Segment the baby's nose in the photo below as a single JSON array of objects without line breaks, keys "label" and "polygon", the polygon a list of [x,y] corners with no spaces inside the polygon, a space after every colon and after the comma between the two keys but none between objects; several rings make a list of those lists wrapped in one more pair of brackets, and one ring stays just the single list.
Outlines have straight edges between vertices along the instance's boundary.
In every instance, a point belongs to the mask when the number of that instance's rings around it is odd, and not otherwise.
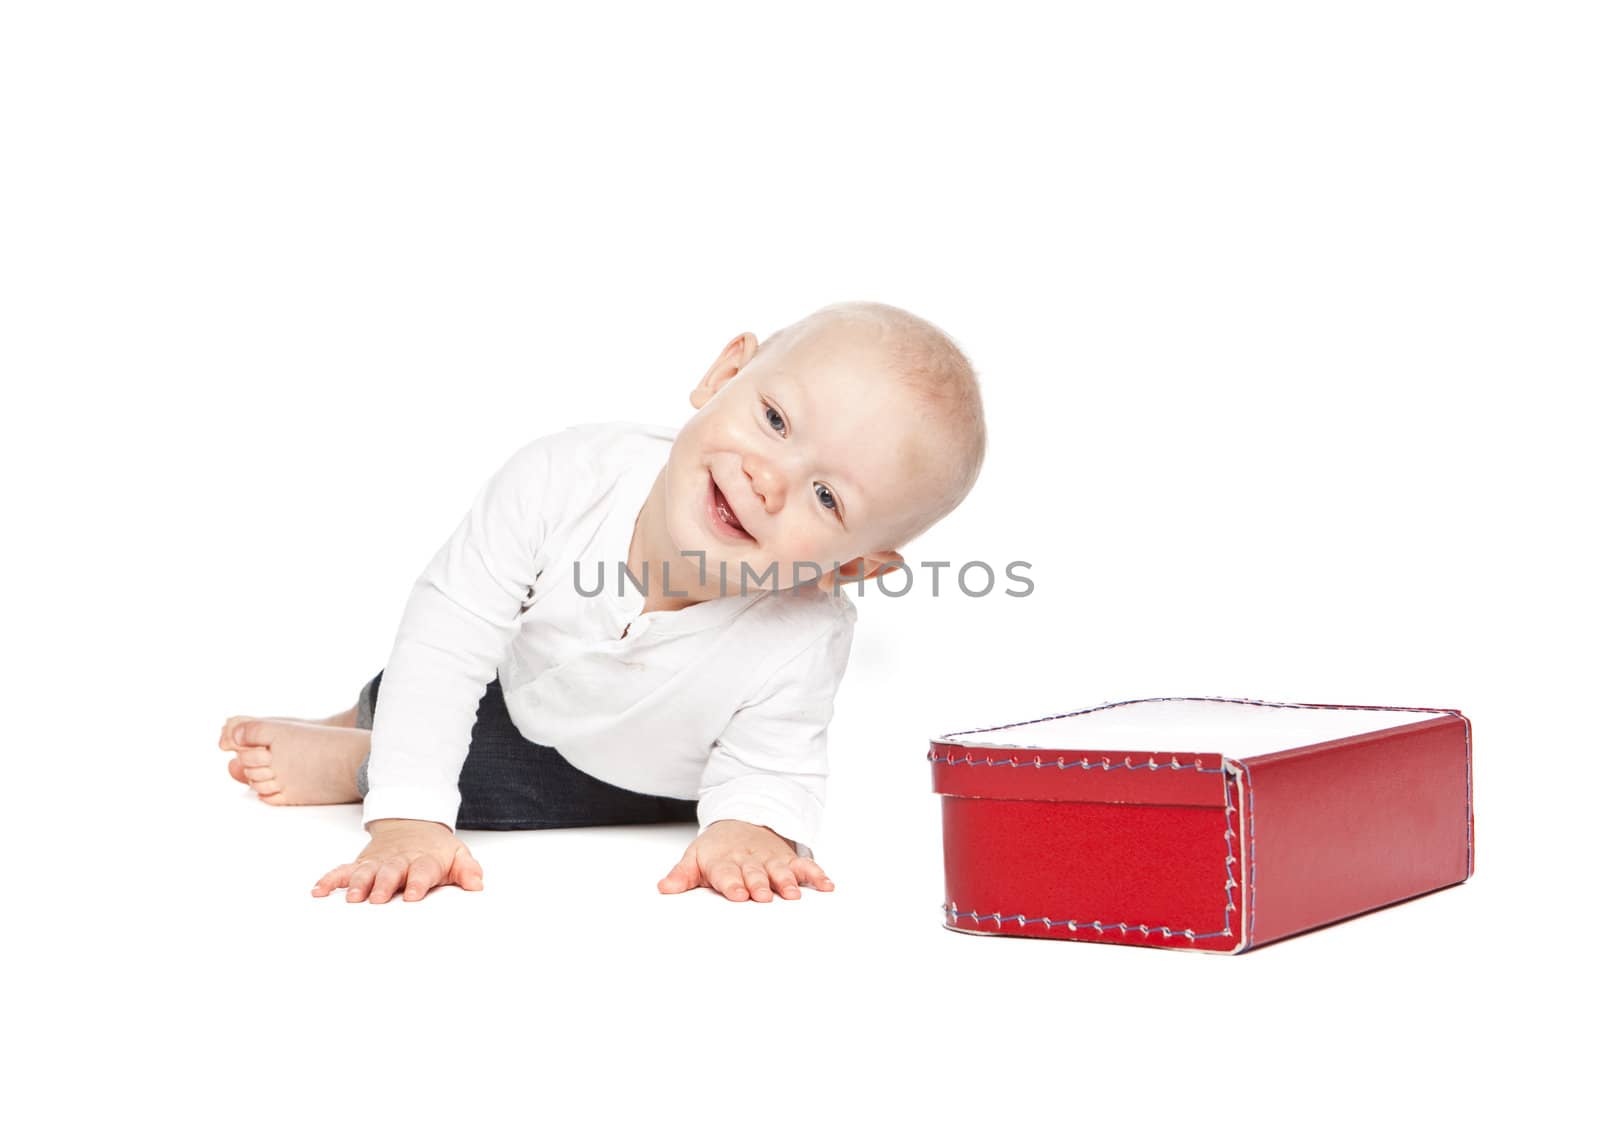
[{"label": "baby's nose", "polygon": [[779,471],[763,460],[746,459],[745,470],[750,479],[752,490],[765,512],[771,514],[780,511],[784,504],[784,479]]}]

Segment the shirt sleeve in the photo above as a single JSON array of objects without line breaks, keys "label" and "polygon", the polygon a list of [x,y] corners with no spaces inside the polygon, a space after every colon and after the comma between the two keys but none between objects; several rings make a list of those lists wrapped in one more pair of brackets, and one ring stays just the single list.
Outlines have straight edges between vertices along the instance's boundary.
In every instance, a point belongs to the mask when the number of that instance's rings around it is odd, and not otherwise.
[{"label": "shirt sleeve", "polygon": [[480,488],[468,513],[419,576],[409,596],[390,657],[385,666],[374,715],[363,824],[389,817],[437,821],[453,829],[460,805],[459,782],[480,700],[508,651],[537,572],[534,567],[543,547],[546,527],[538,508],[545,504],[551,475],[549,438],[523,446]]},{"label": "shirt sleeve", "polygon": [[833,713],[835,696],[847,665],[853,634],[853,618],[842,611],[828,630],[774,672],[752,699],[736,711],[711,749],[699,790],[698,819],[702,830],[716,820],[735,819],[761,825],[794,842],[798,855],[809,858],[820,834],[827,770],[827,732]]}]

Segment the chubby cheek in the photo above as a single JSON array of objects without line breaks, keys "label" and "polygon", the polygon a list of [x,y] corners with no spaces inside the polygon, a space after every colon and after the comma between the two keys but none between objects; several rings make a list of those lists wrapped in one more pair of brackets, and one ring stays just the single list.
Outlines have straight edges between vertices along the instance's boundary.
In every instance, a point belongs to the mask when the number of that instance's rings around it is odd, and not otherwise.
[{"label": "chubby cheek", "polygon": [[820,522],[785,523],[783,528],[773,536],[763,548],[771,556],[785,563],[796,562],[815,562],[825,573],[834,561],[844,562],[855,555],[841,553],[839,539],[824,529]]}]

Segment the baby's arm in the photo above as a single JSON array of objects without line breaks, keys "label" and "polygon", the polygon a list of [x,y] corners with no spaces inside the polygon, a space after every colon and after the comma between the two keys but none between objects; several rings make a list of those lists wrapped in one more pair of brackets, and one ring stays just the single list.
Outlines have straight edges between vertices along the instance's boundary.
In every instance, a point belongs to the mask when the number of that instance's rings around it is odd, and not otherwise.
[{"label": "baby's arm", "polygon": [[825,631],[779,667],[735,714],[712,747],[700,785],[699,818],[703,831],[657,888],[667,894],[704,886],[713,888],[731,900],[771,901],[773,887],[787,900],[800,897],[800,884],[831,892],[834,885],[811,855],[809,845],[819,834],[827,770],[827,736],[835,695],[847,663],[853,632],[853,616],[840,612]]},{"label": "baby's arm", "polygon": [[544,516],[537,512],[540,500],[549,496],[551,437],[547,436],[521,448],[481,487],[469,512],[413,585],[383,678],[374,716],[363,819],[372,839],[354,863],[333,868],[311,890],[318,897],[348,885],[347,900],[381,903],[403,888],[405,900],[416,900],[437,884],[456,884],[467,889],[482,888],[482,869],[452,831],[460,807],[459,777],[468,749],[479,703],[507,652],[534,580],[544,537]]}]

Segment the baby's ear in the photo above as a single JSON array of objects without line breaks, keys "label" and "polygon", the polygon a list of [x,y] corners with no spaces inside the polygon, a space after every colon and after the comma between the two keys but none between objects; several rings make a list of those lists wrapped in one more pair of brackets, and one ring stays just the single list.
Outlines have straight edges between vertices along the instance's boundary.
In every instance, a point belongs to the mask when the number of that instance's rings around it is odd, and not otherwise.
[{"label": "baby's ear", "polygon": [[745,331],[733,339],[723,350],[691,393],[690,402],[697,411],[714,396],[716,392],[746,366],[753,357],[759,344],[755,334]]},{"label": "baby's ear", "polygon": [[876,578],[905,565],[904,560],[898,551],[889,550],[855,558],[839,565],[837,577],[832,569],[824,573],[816,583],[824,591],[831,591],[836,582],[845,583],[862,582]]},{"label": "baby's ear", "polygon": [[906,565],[905,561],[900,552],[893,550],[889,550],[872,553],[859,561],[867,562],[867,569],[865,577],[869,579],[879,577],[886,573]]}]

